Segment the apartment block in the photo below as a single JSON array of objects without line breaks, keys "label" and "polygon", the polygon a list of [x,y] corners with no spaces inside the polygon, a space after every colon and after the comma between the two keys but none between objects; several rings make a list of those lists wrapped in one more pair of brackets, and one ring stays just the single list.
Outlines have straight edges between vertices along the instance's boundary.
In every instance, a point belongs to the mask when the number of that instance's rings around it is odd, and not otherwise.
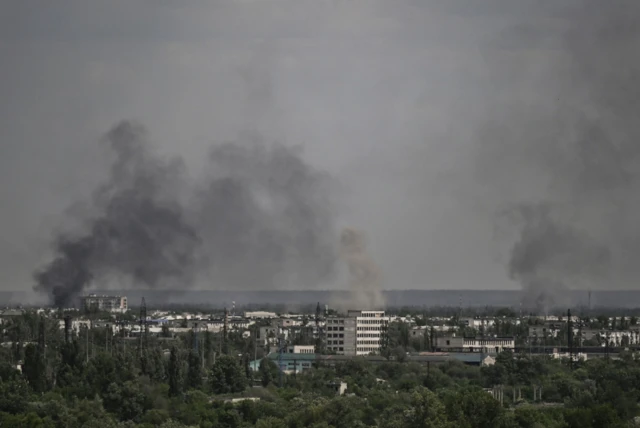
[{"label": "apartment block", "polygon": [[85,311],[97,311],[118,312],[123,313],[128,310],[127,302],[127,298],[123,296],[109,296],[92,294],[87,296],[83,296],[81,299],[82,306]]},{"label": "apartment block", "polygon": [[327,350],[335,353],[339,355],[366,355],[379,353],[381,349],[388,322],[388,317],[386,317],[384,311],[373,311],[349,310],[346,317],[331,317],[326,320],[325,337]]}]

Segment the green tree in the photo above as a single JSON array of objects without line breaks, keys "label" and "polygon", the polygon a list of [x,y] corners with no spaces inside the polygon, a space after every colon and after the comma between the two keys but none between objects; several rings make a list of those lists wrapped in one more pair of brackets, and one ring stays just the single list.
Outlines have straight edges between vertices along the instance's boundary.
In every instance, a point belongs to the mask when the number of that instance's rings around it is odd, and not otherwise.
[{"label": "green tree", "polygon": [[78,344],[76,341],[62,344],[60,351],[61,359],[58,369],[57,378],[57,384],[61,387],[70,386],[77,382],[78,379],[81,375],[83,367],[83,362],[80,353]]},{"label": "green tree", "polygon": [[456,388],[458,389],[444,391],[441,395],[442,400],[445,406],[448,419],[457,421],[459,425],[474,428],[491,428],[497,425],[497,422],[502,414],[502,409],[499,402],[494,399],[480,388]]},{"label": "green tree", "polygon": [[214,393],[219,394],[240,392],[244,390],[246,386],[246,378],[244,374],[244,371],[235,358],[226,355],[222,355],[216,361],[211,371],[210,378],[211,388]]},{"label": "green tree", "polygon": [[258,420],[255,426],[257,428],[286,428],[287,426],[284,420],[283,420],[279,418],[271,417],[267,417]]},{"label": "green tree", "polygon": [[270,358],[265,357],[260,361],[259,370],[260,377],[262,385],[265,387],[272,383],[276,379],[278,375],[278,368],[276,363],[269,359]]},{"label": "green tree", "polygon": [[46,388],[46,369],[43,352],[41,351],[40,347],[29,344],[25,349],[25,358],[23,366],[23,373],[34,392],[44,392]]},{"label": "green tree", "polygon": [[130,420],[139,421],[145,411],[151,408],[151,403],[149,402],[137,383],[128,381],[120,385],[111,382],[104,396],[104,405],[106,410],[118,416],[118,418],[124,421]]},{"label": "green tree", "polygon": [[189,353],[188,362],[188,369],[186,383],[187,389],[196,389],[200,388],[202,384],[202,380],[201,359],[198,353],[194,349]]},{"label": "green tree", "polygon": [[405,422],[405,427],[410,428],[442,428],[453,427],[453,424],[449,423],[446,413],[446,409],[444,405],[433,392],[425,388],[420,388],[411,394],[410,409],[404,414]]},{"label": "green tree", "polygon": [[175,346],[171,349],[168,366],[169,392],[169,396],[175,396],[181,393],[182,389],[181,372],[181,363],[178,356],[178,352]]},{"label": "green tree", "polygon": [[16,378],[16,379],[0,381],[0,411],[16,414],[26,411],[28,405],[29,391],[29,386],[22,378]]}]

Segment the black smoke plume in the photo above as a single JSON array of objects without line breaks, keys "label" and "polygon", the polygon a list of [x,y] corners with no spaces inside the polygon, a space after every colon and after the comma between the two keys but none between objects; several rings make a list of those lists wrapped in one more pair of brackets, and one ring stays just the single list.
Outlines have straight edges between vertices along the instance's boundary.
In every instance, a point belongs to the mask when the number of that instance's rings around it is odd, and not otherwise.
[{"label": "black smoke plume", "polygon": [[96,215],[87,221],[85,232],[74,236],[57,236],[54,243],[55,258],[49,265],[35,273],[36,289],[49,295],[56,306],[65,306],[92,285],[117,281],[119,286],[184,288],[198,284],[219,289],[293,286],[304,287],[316,285],[332,275],[335,260],[333,218],[326,176],[312,169],[301,158],[298,150],[278,145],[267,145],[257,140],[240,143],[228,143],[212,147],[204,181],[191,187],[186,184],[184,163],[178,158],[165,159],[154,153],[143,127],[132,122],[121,122],[104,137],[116,155],[108,181],[94,192],[91,204]]},{"label": "black smoke plume", "polygon": [[67,305],[90,284],[93,279],[102,279],[108,276],[125,277],[130,280],[153,288],[167,281],[183,281],[188,278],[194,265],[199,239],[194,229],[187,222],[181,208],[172,194],[183,169],[182,163],[176,159],[164,160],[154,155],[150,150],[144,129],[139,125],[129,122],[122,122],[112,129],[104,138],[116,155],[108,182],[94,193],[92,204],[98,215],[88,221],[86,233],[76,236],[57,236],[55,244],[55,259],[46,267],[35,274],[37,290],[48,293],[56,306]]}]

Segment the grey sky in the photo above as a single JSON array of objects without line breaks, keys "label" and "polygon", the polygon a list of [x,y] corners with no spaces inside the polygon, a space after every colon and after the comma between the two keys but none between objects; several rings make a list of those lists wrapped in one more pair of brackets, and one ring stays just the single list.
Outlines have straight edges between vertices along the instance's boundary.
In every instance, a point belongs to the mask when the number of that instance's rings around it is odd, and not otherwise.
[{"label": "grey sky", "polygon": [[64,215],[69,205],[87,197],[106,172],[105,155],[97,143],[101,135],[122,118],[143,122],[163,152],[182,155],[193,172],[198,170],[209,142],[233,139],[247,131],[256,131],[267,139],[304,146],[305,159],[334,176],[344,188],[339,224],[362,229],[368,234],[372,252],[384,274],[384,288],[504,288],[517,286],[507,276],[504,246],[495,237],[495,214],[502,202],[538,194],[546,181],[540,169],[527,170],[526,163],[493,165],[501,171],[485,184],[479,177],[476,135],[491,121],[503,121],[513,104],[521,108],[545,108],[554,97],[554,71],[563,58],[562,38],[580,1],[430,0],[246,0],[168,2],[170,1],[110,1],[6,2],[0,15],[0,198],[0,289],[30,289],[32,270],[49,257],[47,249],[52,230],[69,219]]}]

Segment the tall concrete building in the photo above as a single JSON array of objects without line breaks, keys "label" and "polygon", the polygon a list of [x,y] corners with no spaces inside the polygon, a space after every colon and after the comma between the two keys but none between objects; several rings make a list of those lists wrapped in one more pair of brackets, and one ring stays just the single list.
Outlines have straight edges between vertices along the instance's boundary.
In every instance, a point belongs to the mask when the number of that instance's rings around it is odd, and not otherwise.
[{"label": "tall concrete building", "polygon": [[82,306],[85,311],[96,311],[118,312],[123,313],[128,311],[127,298],[123,296],[108,296],[91,294],[91,295],[81,297]]},{"label": "tall concrete building", "polygon": [[328,351],[332,351],[339,355],[366,355],[379,353],[381,349],[389,319],[386,315],[384,311],[375,311],[349,310],[346,317],[329,317],[326,321],[325,335],[326,347]]}]

